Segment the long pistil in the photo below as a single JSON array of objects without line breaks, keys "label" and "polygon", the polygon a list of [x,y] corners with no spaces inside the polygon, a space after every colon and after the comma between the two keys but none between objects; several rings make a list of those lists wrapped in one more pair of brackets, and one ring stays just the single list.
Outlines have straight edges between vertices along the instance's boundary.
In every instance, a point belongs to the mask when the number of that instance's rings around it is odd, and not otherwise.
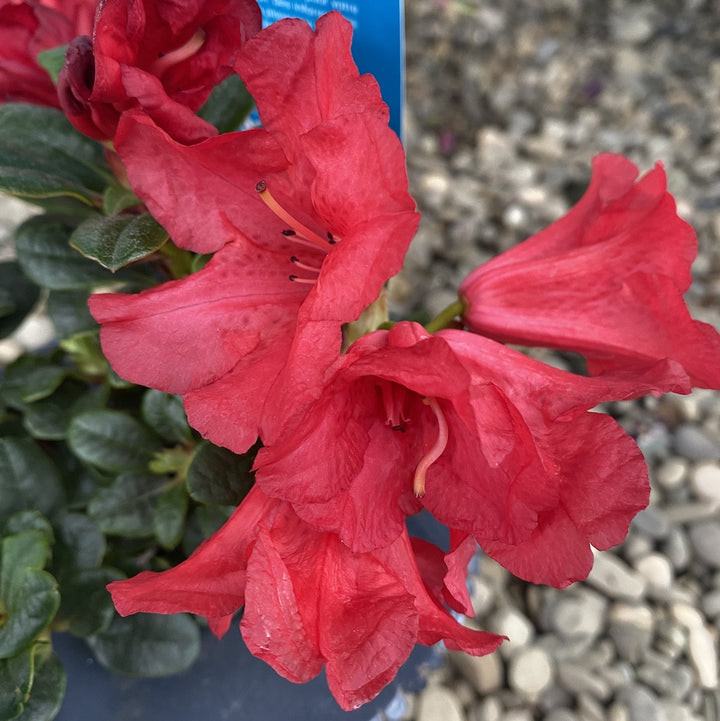
[{"label": "long pistil", "polygon": [[152,65],[151,72],[159,77],[170,67],[194,55],[203,45],[205,38],[205,34],[202,29],[198,29],[189,40],[180,47],[161,56]]},{"label": "long pistil", "polygon": [[448,441],[448,429],[447,422],[436,398],[426,398],[422,401],[430,407],[436,417],[438,424],[438,435],[434,444],[429,450],[421,459],[415,471],[413,483],[413,490],[416,497],[421,499],[425,494],[425,479],[426,473],[430,466],[438,459],[445,449]]}]

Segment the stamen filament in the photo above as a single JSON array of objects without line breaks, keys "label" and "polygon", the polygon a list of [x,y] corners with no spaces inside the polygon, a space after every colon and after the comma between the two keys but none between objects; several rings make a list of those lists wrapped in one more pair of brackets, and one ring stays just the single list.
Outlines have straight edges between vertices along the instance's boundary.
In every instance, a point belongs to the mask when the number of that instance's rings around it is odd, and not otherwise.
[{"label": "stamen filament", "polygon": [[311,279],[301,278],[295,275],[289,275],[289,280],[294,282],[313,285],[317,282],[316,279]]},{"label": "stamen filament", "polygon": [[322,267],[304,263],[295,256],[291,256],[290,261],[297,267],[301,269],[306,270],[310,272],[319,273]]},{"label": "stamen filament", "polygon": [[415,471],[413,483],[413,490],[416,497],[421,499],[425,494],[425,479],[426,473],[430,466],[438,459],[445,449],[448,441],[448,429],[447,422],[436,398],[426,398],[422,401],[430,407],[437,419],[438,425],[438,436],[435,443],[421,459]]},{"label": "stamen filament", "polygon": [[330,242],[319,235],[300,222],[286,211],[276,200],[272,195],[267,187],[266,181],[262,180],[256,184],[256,190],[265,204],[282,220],[306,240],[312,242],[315,246],[320,248],[327,254]]},{"label": "stamen filament", "polygon": [[205,38],[205,33],[200,27],[187,42],[178,48],[163,55],[156,60],[152,65],[151,72],[159,77],[170,67],[194,55],[203,45]]}]

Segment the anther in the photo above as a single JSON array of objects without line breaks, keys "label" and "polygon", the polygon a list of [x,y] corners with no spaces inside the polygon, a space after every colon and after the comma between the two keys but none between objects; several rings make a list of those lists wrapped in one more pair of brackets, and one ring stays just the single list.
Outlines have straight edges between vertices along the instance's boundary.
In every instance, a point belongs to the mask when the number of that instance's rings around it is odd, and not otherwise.
[{"label": "anther", "polygon": [[256,190],[265,204],[298,235],[305,240],[310,242],[321,249],[326,253],[328,252],[328,245],[330,241],[323,238],[318,234],[300,222],[286,211],[271,194],[264,179],[256,183]]},{"label": "anther", "polygon": [[309,279],[301,278],[295,275],[288,275],[289,280],[298,283],[314,285],[317,281],[314,279]]},{"label": "anther", "polygon": [[413,482],[413,490],[416,497],[421,499],[425,494],[425,478],[427,471],[432,464],[438,459],[445,449],[448,441],[448,429],[447,422],[436,398],[426,398],[422,401],[430,407],[436,417],[438,424],[438,436],[435,443],[421,459],[415,471]]},{"label": "anther", "polygon": [[285,229],[280,232],[285,236],[289,236],[288,237],[297,235],[295,231],[291,229]]}]

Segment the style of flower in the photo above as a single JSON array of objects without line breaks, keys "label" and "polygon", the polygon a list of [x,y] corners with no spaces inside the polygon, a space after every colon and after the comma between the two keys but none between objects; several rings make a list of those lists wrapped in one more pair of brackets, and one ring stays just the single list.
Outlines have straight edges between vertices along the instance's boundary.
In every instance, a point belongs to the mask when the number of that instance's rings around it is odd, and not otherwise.
[{"label": "style of flower", "polygon": [[182,395],[191,425],[215,443],[242,453],[254,443],[262,426],[265,394],[288,365],[294,367],[293,393],[310,393],[341,348],[341,325],[355,320],[377,297],[388,278],[398,272],[419,219],[407,187],[404,152],[399,141],[387,124],[388,114],[374,79],[359,75],[350,55],[351,25],[338,14],[333,12],[319,19],[314,33],[304,21],[288,20],[275,23],[247,42],[237,64],[256,103],[265,128],[219,135],[191,147],[180,144],[139,111],[123,116],[115,142],[134,190],[180,247],[203,253],[217,251],[208,265],[200,272],[135,295],[101,294],[90,298],[90,310],[100,323],[103,350],[117,372],[132,382]]},{"label": "style of flower", "polygon": [[469,544],[461,540],[447,555],[428,542],[410,538],[406,530],[391,546],[374,553],[352,553],[335,535],[313,530],[294,513],[288,503],[267,497],[255,486],[223,527],[197,549],[186,561],[162,573],[143,572],[133,578],[108,585],[117,609],[123,616],[138,612],[166,613],[190,612],[205,616],[215,634],[221,636],[229,629],[234,612],[245,607],[240,627],[248,649],[292,682],[307,682],[325,668],[329,688],[342,708],[350,711],[375,697],[394,676],[417,642],[429,646],[442,639],[448,647],[480,656],[496,649],[503,637],[465,627],[456,622],[443,605],[444,601],[463,612],[472,609],[464,582]]},{"label": "style of flower", "polygon": [[264,413],[287,417],[276,437],[266,436],[256,459],[256,483],[266,494],[288,501],[301,519],[320,531],[336,533],[355,552],[370,552],[393,543],[403,531],[405,516],[425,508],[444,525],[473,536],[484,549],[519,577],[561,587],[586,576],[592,565],[591,545],[602,550],[623,541],[632,517],[647,504],[649,488],[644,460],[634,441],[608,416],[587,411],[603,399],[629,397],[652,388],[651,383],[585,378],[554,369],[491,340],[465,331],[445,330],[430,336],[418,323],[399,322],[388,331],[376,331],[360,338],[338,360],[312,402],[296,403],[291,394],[270,393]]},{"label": "style of flower", "polygon": [[42,0],[34,2],[17,2],[13,0],[0,0],[0,102],[23,102],[60,108],[60,104],[55,86],[49,74],[37,61],[38,53],[69,43],[76,35],[90,33],[98,0]]},{"label": "style of flower", "polygon": [[666,175],[660,163],[636,182],[638,171],[635,165],[619,155],[603,154],[595,157],[591,182],[583,197],[569,213],[536,235],[474,270],[461,284],[459,292],[465,306],[463,321],[472,331],[506,342],[571,350],[585,356],[590,375],[631,374],[640,379],[659,363],[670,362],[667,376],[659,381],[656,392],[680,391],[688,385],[720,389],[720,335],[709,325],[692,319],[682,297],[691,282],[690,266],[696,254],[696,237],[692,227],[677,216],[674,200],[666,188]]},{"label": "style of flower", "polygon": [[105,0],[99,8],[92,34],[75,36],[67,50],[65,64],[58,79],[58,93],[62,108],[75,127],[88,136],[101,141],[113,140],[119,117],[127,110],[139,108],[173,136],[185,142],[196,142],[218,133],[212,125],[195,115],[214,87],[231,74],[236,54],[243,43],[261,29],[261,12],[255,0],[200,0],[190,3],[178,3],[171,0]]}]

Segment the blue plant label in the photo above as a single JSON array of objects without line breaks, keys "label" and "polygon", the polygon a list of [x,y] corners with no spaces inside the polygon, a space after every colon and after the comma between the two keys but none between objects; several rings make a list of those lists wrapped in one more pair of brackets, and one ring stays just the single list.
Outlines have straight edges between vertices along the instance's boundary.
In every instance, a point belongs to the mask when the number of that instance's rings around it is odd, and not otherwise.
[{"label": "blue plant label", "polygon": [[361,73],[372,73],[379,83],[384,101],[388,104],[390,111],[390,124],[400,138],[404,139],[403,128],[405,52],[404,43],[404,0],[258,0],[265,25],[286,17],[298,17],[313,24],[318,17],[332,10],[340,11],[352,24],[354,29],[352,52],[356,63]]}]

